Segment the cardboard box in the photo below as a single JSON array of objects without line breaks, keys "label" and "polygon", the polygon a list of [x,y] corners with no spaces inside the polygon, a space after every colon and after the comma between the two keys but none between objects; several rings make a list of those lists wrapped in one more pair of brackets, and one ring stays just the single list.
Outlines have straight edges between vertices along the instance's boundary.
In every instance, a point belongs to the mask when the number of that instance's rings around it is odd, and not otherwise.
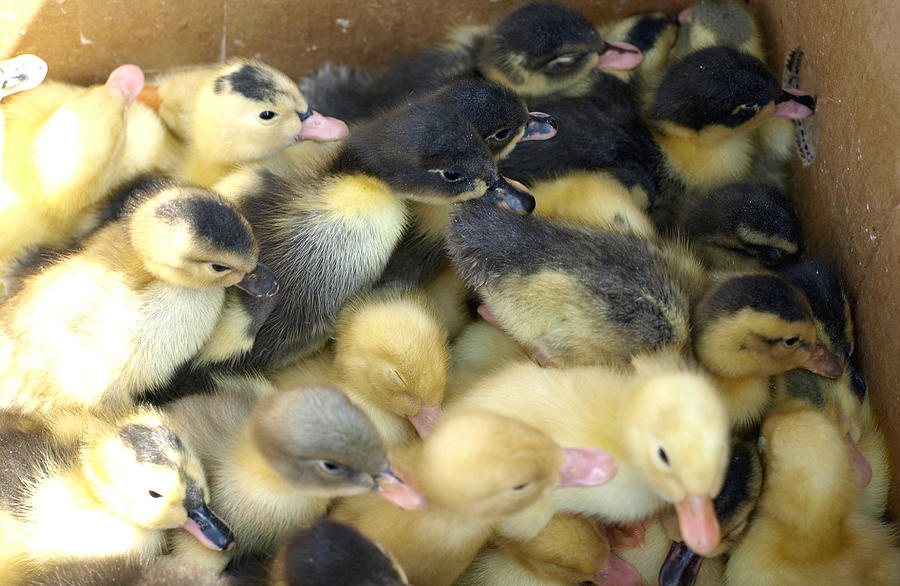
[{"label": "cardboard box", "polygon": [[[796,165],[793,196],[802,218],[806,251],[838,267],[854,306],[859,354],[877,415],[892,447],[893,482],[892,509],[896,517],[900,508],[900,402],[900,166],[900,71],[898,37],[900,13],[894,0],[873,0],[863,3],[841,0],[750,0],[750,4],[767,33],[770,65],[779,77],[786,54],[797,45],[808,55],[800,87],[819,95],[817,156],[811,166]],[[256,3],[237,0],[0,0],[0,59],[27,52],[40,55],[49,63],[51,77],[82,83],[101,82],[116,65],[132,62],[151,73],[176,66],[219,61],[236,56],[256,57],[295,77],[328,61],[364,65],[384,62],[390,56],[408,53],[459,25],[490,23],[524,1],[506,2],[493,1],[381,0],[362,3],[351,0],[270,0]],[[665,8],[673,13],[693,3],[689,0],[568,0],[596,21],[622,16],[639,9]]]}]

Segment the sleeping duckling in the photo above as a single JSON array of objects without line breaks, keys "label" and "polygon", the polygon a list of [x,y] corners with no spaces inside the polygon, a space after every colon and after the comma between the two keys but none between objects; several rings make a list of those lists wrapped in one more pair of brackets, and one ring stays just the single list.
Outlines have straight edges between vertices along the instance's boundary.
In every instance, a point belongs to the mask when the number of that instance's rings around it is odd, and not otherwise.
[{"label": "sleeping duckling", "polygon": [[356,586],[362,584],[373,586],[399,586],[408,585],[406,574],[396,560],[378,544],[366,538],[351,526],[323,517],[308,528],[296,530],[285,539],[272,564],[271,575],[271,586]]},{"label": "sleeping duckling", "polygon": [[237,58],[224,64],[198,67],[169,73],[158,80],[159,114],[169,128],[185,145],[179,175],[185,179],[209,187],[240,164],[262,160],[304,140],[333,141],[346,137],[349,131],[345,123],[340,120],[323,116],[311,108],[294,83],[282,73],[258,61]]},{"label": "sleeping duckling", "polygon": [[182,527],[203,547],[222,551],[234,544],[229,527],[207,505],[209,492],[199,459],[187,444],[183,443],[158,411],[144,407],[110,424],[88,416],[75,417],[81,436],[74,442],[56,437],[53,431],[37,420],[11,412],[3,412],[0,439],[5,450],[15,455],[8,459],[0,486],[0,526],[3,530],[0,572],[8,585],[66,559],[90,560],[113,555],[159,555],[165,547],[164,529]]},{"label": "sleeping duckling", "polygon": [[712,271],[752,270],[784,264],[799,254],[801,232],[800,221],[790,201],[782,191],[770,184],[751,182],[740,182],[725,185],[696,198],[681,210],[677,223],[680,230],[691,244],[699,259]]},{"label": "sleeping duckling", "polygon": [[26,91],[38,86],[44,79],[48,71],[48,67],[45,61],[36,55],[24,54],[0,62],[0,99],[17,92]]},{"label": "sleeping duckling", "polygon": [[543,369],[531,363],[515,364],[473,386],[448,409],[476,407],[514,417],[541,429],[561,444],[589,446],[607,451],[615,460],[618,468],[617,476],[601,487],[573,488],[553,493],[554,511],[594,515],[606,523],[634,523],[651,515],[666,503],[674,503],[682,536],[694,551],[706,555],[719,545],[719,525],[713,509],[713,499],[720,491],[727,466],[729,446],[727,413],[713,378],[672,355],[661,353],[633,360],[635,373],[604,367],[580,367],[565,369]]},{"label": "sleeping duckling", "polygon": [[0,124],[3,128],[2,169],[0,176],[0,244],[0,267],[32,247],[64,245],[70,239],[84,234],[92,224],[92,211],[115,187],[144,173],[167,168],[165,131],[163,123],[153,111],[142,104],[132,102],[143,85],[143,73],[134,65],[124,65],[113,71],[105,84],[86,88],[48,79],[29,91],[6,96],[0,107]]},{"label": "sleeping duckling", "polygon": [[444,330],[423,294],[405,290],[380,290],[351,301],[342,309],[334,335],[334,351],[324,351],[321,356],[305,359],[274,374],[273,379],[278,387],[284,389],[315,381],[329,380],[344,390],[353,403],[366,413],[387,445],[409,442],[425,436],[439,414],[447,379],[449,353]]},{"label": "sleeping duckling", "polygon": [[216,187],[223,193],[239,203],[261,243],[260,258],[278,274],[283,290],[256,337],[253,349],[241,364],[274,369],[322,346],[335,327],[337,313],[348,298],[372,286],[383,270],[407,223],[405,200],[443,204],[484,196],[500,205],[525,212],[533,208],[532,196],[499,176],[489,150],[472,125],[440,100],[440,94],[397,108],[357,128],[345,142],[324,175],[311,181],[298,169],[298,178],[289,180],[264,170],[251,169],[232,175]]},{"label": "sleeping duckling", "polygon": [[853,511],[860,490],[841,433],[825,414],[808,408],[774,413],[763,423],[761,444],[767,462],[762,495],[754,517],[744,537],[731,552],[725,575],[725,584],[822,584],[826,583],[895,584],[900,580],[900,553],[887,526]]},{"label": "sleeping duckling", "polygon": [[506,213],[479,202],[467,202],[455,210],[448,239],[448,251],[465,283],[477,292],[487,309],[481,313],[530,351],[534,359],[544,365],[627,363],[634,354],[651,348],[678,347],[687,344],[690,297],[704,277],[698,263],[682,247],[616,232],[590,229],[534,217]]},{"label": "sleeping duckling", "polygon": [[164,383],[204,345],[219,317],[225,287],[235,285],[256,296],[272,296],[278,285],[268,269],[257,263],[258,246],[247,221],[216,193],[168,179],[149,177],[134,182],[123,190],[124,202],[121,215],[89,236],[78,250],[25,279],[22,288],[0,307],[0,379],[6,389],[1,404],[52,418],[52,411],[68,407],[88,408],[106,414],[123,413],[141,393]]},{"label": "sleeping duckling", "polygon": [[627,43],[609,43],[600,38],[591,22],[577,10],[561,4],[546,2],[533,2],[513,10],[495,27],[462,27],[449,36],[444,42],[409,58],[393,61],[380,71],[328,66],[301,80],[300,87],[314,105],[323,111],[347,120],[363,120],[412,96],[424,94],[461,79],[482,78],[508,87],[526,99],[549,94],[579,95],[591,81],[597,68],[631,68],[641,62],[641,52]]},{"label": "sleeping duckling", "polygon": [[429,503],[428,510],[406,511],[387,506],[367,495],[341,500],[331,514],[337,520],[354,526],[365,536],[378,542],[397,558],[412,582],[418,584],[449,585],[462,573],[489,538],[495,526],[505,517],[546,499],[557,486],[593,486],[607,481],[615,472],[615,463],[601,450],[563,449],[542,432],[515,419],[475,409],[456,411],[441,418],[434,430],[421,444],[402,446],[393,456],[411,472]]},{"label": "sleeping duckling", "polygon": [[293,529],[324,515],[332,497],[372,492],[396,506],[419,509],[424,505],[421,496],[397,478],[391,470],[383,443],[371,421],[341,393],[330,387],[312,386],[278,392],[263,378],[220,379],[217,392],[185,397],[168,405],[166,411],[177,430],[193,442],[208,473],[212,505],[230,520],[235,535],[236,547],[227,553],[204,550],[177,533],[169,536],[174,555],[218,571],[223,570],[232,557],[238,562],[254,555],[271,553]]}]

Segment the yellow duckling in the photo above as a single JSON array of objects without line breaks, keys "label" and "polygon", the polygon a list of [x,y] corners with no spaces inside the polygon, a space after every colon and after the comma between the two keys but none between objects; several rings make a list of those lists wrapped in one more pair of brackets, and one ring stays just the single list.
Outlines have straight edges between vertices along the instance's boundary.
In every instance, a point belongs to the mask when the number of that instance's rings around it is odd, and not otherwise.
[{"label": "yellow duckling", "polygon": [[185,179],[209,187],[238,165],[268,158],[304,140],[333,141],[347,137],[349,130],[344,122],[320,114],[311,108],[295,84],[284,74],[258,61],[236,59],[220,65],[203,66],[169,73],[156,80],[159,113],[168,127],[184,144],[183,160],[178,172]]},{"label": "yellow duckling", "polygon": [[232,578],[168,556],[106,556],[102,558],[90,560],[67,560],[54,565],[29,580],[29,586],[110,586],[114,584],[129,584],[135,586],[163,586],[181,584],[190,584],[194,586],[233,586],[236,581]]},{"label": "yellow duckling", "polygon": [[207,505],[209,494],[203,469],[193,450],[178,437],[158,411],[144,407],[110,424],[91,417],[75,417],[81,431],[76,442],[61,439],[37,420],[9,412],[3,412],[0,443],[14,454],[3,471],[0,519],[2,550],[0,554],[0,575],[4,584],[13,584],[56,563],[70,559],[91,560],[113,555],[158,555],[165,549],[165,529],[183,527],[195,542],[210,549],[225,550],[234,544],[229,527]]},{"label": "yellow duckling", "polygon": [[178,367],[186,363],[208,339],[219,318],[225,287],[234,285],[258,296],[272,296],[278,287],[270,271],[257,262],[258,246],[248,222],[216,193],[168,179],[150,177],[134,182],[123,191],[125,199],[120,216],[91,234],[76,251],[25,279],[21,289],[0,307],[0,378],[6,391],[0,401],[2,405],[49,416],[56,408],[79,407],[110,413],[124,413],[142,392],[166,383]]}]

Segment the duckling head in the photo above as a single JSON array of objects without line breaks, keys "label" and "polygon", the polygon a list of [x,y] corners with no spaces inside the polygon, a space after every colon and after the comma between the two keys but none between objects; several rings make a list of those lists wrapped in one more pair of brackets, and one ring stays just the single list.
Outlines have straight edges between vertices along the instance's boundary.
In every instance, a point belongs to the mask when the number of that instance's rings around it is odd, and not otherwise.
[{"label": "duckling head", "polygon": [[662,134],[678,136],[708,144],[714,144],[747,132],[769,117],[803,118],[813,113],[815,105],[813,97],[797,90],[782,90],[770,71],[760,60],[732,48],[717,46],[695,51],[673,64],[666,73],[651,100],[647,116],[653,126]]},{"label": "duckling head", "polygon": [[375,404],[396,415],[409,418],[423,437],[439,412],[447,381],[449,357],[445,330],[423,299],[409,295],[369,298],[348,308],[340,320],[335,334],[336,342],[335,363],[347,383]]},{"label": "duckling head", "polygon": [[252,440],[259,451],[277,473],[288,482],[303,487],[311,494],[334,497],[355,495],[371,491],[402,508],[423,508],[425,503],[419,494],[400,480],[390,467],[386,450],[373,424],[341,391],[323,386],[312,386],[277,393],[267,398],[253,410]]},{"label": "duckling head", "polygon": [[178,286],[202,288],[236,286],[255,297],[270,297],[278,291],[278,284],[270,270],[258,261],[259,246],[248,222],[233,206],[216,193],[206,189],[159,177],[146,177],[131,184],[128,214],[128,235],[130,242],[149,273],[159,279]]},{"label": "duckling head", "polygon": [[236,60],[225,65],[202,91],[196,110],[192,128],[194,143],[205,148],[204,155],[223,164],[233,164],[261,160],[303,140],[326,141],[338,140],[348,136],[349,130],[345,123],[337,119],[326,117],[312,110],[296,85],[284,74],[258,61]]},{"label": "duckling head", "polygon": [[217,550],[231,549],[234,538],[228,525],[207,506],[209,491],[199,458],[170,428],[157,410],[143,408],[121,420],[115,426],[96,431],[85,439],[81,448],[82,469],[96,498],[110,511],[133,524],[148,529],[167,529],[183,527],[207,547]]},{"label": "duckling head", "polygon": [[579,11],[563,5],[550,2],[535,2],[523,6],[509,13],[498,25],[485,43],[480,58],[480,68],[486,78],[509,87],[527,98],[589,84],[592,71],[597,68],[630,69],[639,64],[642,58],[641,52],[635,47],[626,43],[604,42],[591,22]]},{"label": "duckling head", "polygon": [[773,273],[754,272],[731,275],[711,286],[695,308],[693,318],[693,340],[695,353],[699,361],[717,375],[734,378],[750,376],[768,376],[796,368],[803,368],[833,378],[839,376],[843,370],[843,363],[819,341],[811,308],[805,296],[785,279]]},{"label": "duckling head", "polygon": [[638,469],[653,489],[668,502],[674,503],[682,537],[689,548],[703,556],[711,553],[720,544],[720,525],[714,510],[713,499],[720,493],[729,459],[729,432],[728,413],[711,376],[687,367],[674,357],[664,358],[641,356],[632,361],[637,373],[631,395],[622,415],[625,448]]},{"label": "duckling head", "polygon": [[762,42],[762,37],[754,20],[745,4],[734,0],[702,0],[695,5],[682,11],[679,15],[680,28],[677,42],[672,51],[672,56],[678,58],[700,49],[711,46],[727,46],[741,51],[760,59],[765,57]]}]

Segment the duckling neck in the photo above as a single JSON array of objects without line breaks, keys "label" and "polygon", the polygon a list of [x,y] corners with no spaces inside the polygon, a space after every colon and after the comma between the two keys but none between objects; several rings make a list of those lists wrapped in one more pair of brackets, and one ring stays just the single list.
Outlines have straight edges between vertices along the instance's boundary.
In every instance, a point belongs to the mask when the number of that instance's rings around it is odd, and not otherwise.
[{"label": "duckling neck", "polygon": [[451,204],[432,204],[414,201],[410,201],[409,204],[413,212],[415,220],[415,230],[430,240],[439,240],[443,241],[447,233],[449,224],[449,216],[451,208]]},{"label": "duckling neck", "polygon": [[155,280],[154,276],[146,270],[139,253],[131,244],[126,221],[121,220],[112,223],[95,233],[85,246],[83,256],[88,259],[96,258],[100,261],[99,265],[109,267],[124,278],[127,285],[135,291],[143,288]]},{"label": "duckling neck", "polygon": [[762,376],[751,376],[735,378],[717,376],[723,391],[723,395],[732,425],[737,429],[744,430],[759,422],[772,401],[773,383],[770,377]]},{"label": "duckling neck", "polygon": [[186,163],[183,174],[187,179],[193,183],[206,187],[210,187],[226,175],[238,168],[237,164],[221,162],[205,158],[198,154],[193,154]]},{"label": "duckling neck", "polygon": [[753,160],[753,139],[745,133],[741,135],[714,142],[705,141],[696,137],[687,137],[672,133],[664,133],[653,129],[652,134],[661,148],[668,169],[673,178],[688,186],[704,190],[744,178],[750,172]]}]

